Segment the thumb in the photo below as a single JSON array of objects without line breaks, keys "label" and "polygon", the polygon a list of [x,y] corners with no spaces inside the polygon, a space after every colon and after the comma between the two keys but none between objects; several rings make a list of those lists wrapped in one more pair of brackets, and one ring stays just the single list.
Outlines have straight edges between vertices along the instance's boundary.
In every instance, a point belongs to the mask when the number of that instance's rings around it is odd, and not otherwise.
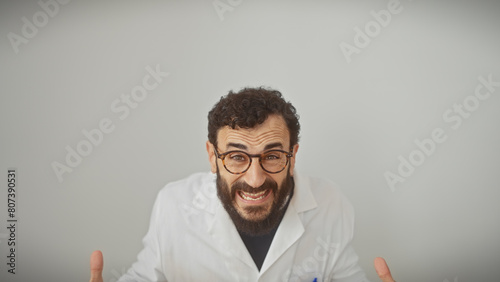
[{"label": "thumb", "polygon": [[103,282],[102,274],[103,268],[103,256],[101,252],[102,251],[96,250],[91,254],[90,261],[90,282]]},{"label": "thumb", "polygon": [[388,266],[387,265],[386,261],[382,258],[381,257],[377,257],[374,261],[374,266],[377,273],[382,282],[395,282],[395,281],[392,277],[391,273]]}]

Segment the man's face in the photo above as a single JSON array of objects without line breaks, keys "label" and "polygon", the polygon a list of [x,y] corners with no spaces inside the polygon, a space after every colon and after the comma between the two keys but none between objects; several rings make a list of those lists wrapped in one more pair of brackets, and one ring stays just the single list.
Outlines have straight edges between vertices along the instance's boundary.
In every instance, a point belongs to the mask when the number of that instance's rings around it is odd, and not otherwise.
[{"label": "man's face", "polygon": [[[221,128],[218,133],[218,149],[207,141],[207,149],[213,173],[217,173],[217,186],[219,198],[240,231],[248,233],[262,233],[271,229],[278,223],[284,212],[283,208],[293,187],[293,170],[295,162],[295,157],[291,158],[287,168],[276,174],[269,173],[263,170],[257,158],[253,159],[250,168],[243,174],[232,174],[225,169],[222,161],[215,156],[214,149],[218,150],[219,154],[233,150],[239,150],[251,154],[257,154],[274,149],[290,151],[289,131],[285,122],[281,116],[271,115],[265,122],[250,129],[237,128],[233,130],[229,127]],[[298,144],[293,149],[294,156],[298,148]]]}]

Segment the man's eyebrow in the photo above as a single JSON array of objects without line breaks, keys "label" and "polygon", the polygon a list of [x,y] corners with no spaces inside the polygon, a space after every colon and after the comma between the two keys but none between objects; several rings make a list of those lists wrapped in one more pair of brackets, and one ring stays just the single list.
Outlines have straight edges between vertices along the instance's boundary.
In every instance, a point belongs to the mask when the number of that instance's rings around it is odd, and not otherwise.
[{"label": "man's eyebrow", "polygon": [[[276,142],[268,144],[264,147],[264,151],[277,148],[283,149],[283,144],[280,142]],[[227,144],[227,148],[232,147],[243,150],[248,150],[248,148],[246,145],[239,143],[235,143],[231,142]]]},{"label": "man's eyebrow", "polygon": [[232,147],[238,148],[239,149],[246,150],[249,148],[246,145],[238,143],[231,143],[233,142],[227,144],[227,148]]},{"label": "man's eyebrow", "polygon": [[276,142],[274,143],[267,144],[264,148],[264,151],[275,148],[278,148],[283,149],[283,144],[279,142]]}]

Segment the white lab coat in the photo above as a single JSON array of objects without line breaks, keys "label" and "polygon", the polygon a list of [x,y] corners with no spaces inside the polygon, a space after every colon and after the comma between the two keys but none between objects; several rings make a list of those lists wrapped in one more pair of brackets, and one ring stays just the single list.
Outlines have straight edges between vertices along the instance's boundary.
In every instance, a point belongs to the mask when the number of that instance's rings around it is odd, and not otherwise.
[{"label": "white lab coat", "polygon": [[318,282],[327,281],[357,282],[368,281],[358,263],[358,258],[350,244],[353,236],[354,215],[352,206],[333,183],[322,179],[307,177],[295,174],[295,190],[287,210],[276,233],[261,269],[259,272],[229,216],[220,203],[216,193],[215,175],[211,173],[196,173],[183,180],[168,184],[160,191],[153,208],[149,230],[143,240],[144,248],[138,255],[138,260],[119,281],[273,281],[303,281],[312,282],[316,278]]}]

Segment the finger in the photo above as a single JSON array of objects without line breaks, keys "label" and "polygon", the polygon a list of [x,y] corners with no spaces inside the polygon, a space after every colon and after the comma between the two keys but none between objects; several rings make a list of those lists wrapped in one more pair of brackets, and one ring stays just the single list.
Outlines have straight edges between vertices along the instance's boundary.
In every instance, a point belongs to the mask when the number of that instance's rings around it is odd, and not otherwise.
[{"label": "finger", "polygon": [[91,254],[90,261],[90,282],[103,282],[102,274],[103,268],[103,256],[101,252],[102,251],[96,250]]},{"label": "finger", "polygon": [[386,262],[383,258],[379,257],[376,257],[374,261],[374,266],[377,273],[382,282],[395,282],[388,267]]}]

